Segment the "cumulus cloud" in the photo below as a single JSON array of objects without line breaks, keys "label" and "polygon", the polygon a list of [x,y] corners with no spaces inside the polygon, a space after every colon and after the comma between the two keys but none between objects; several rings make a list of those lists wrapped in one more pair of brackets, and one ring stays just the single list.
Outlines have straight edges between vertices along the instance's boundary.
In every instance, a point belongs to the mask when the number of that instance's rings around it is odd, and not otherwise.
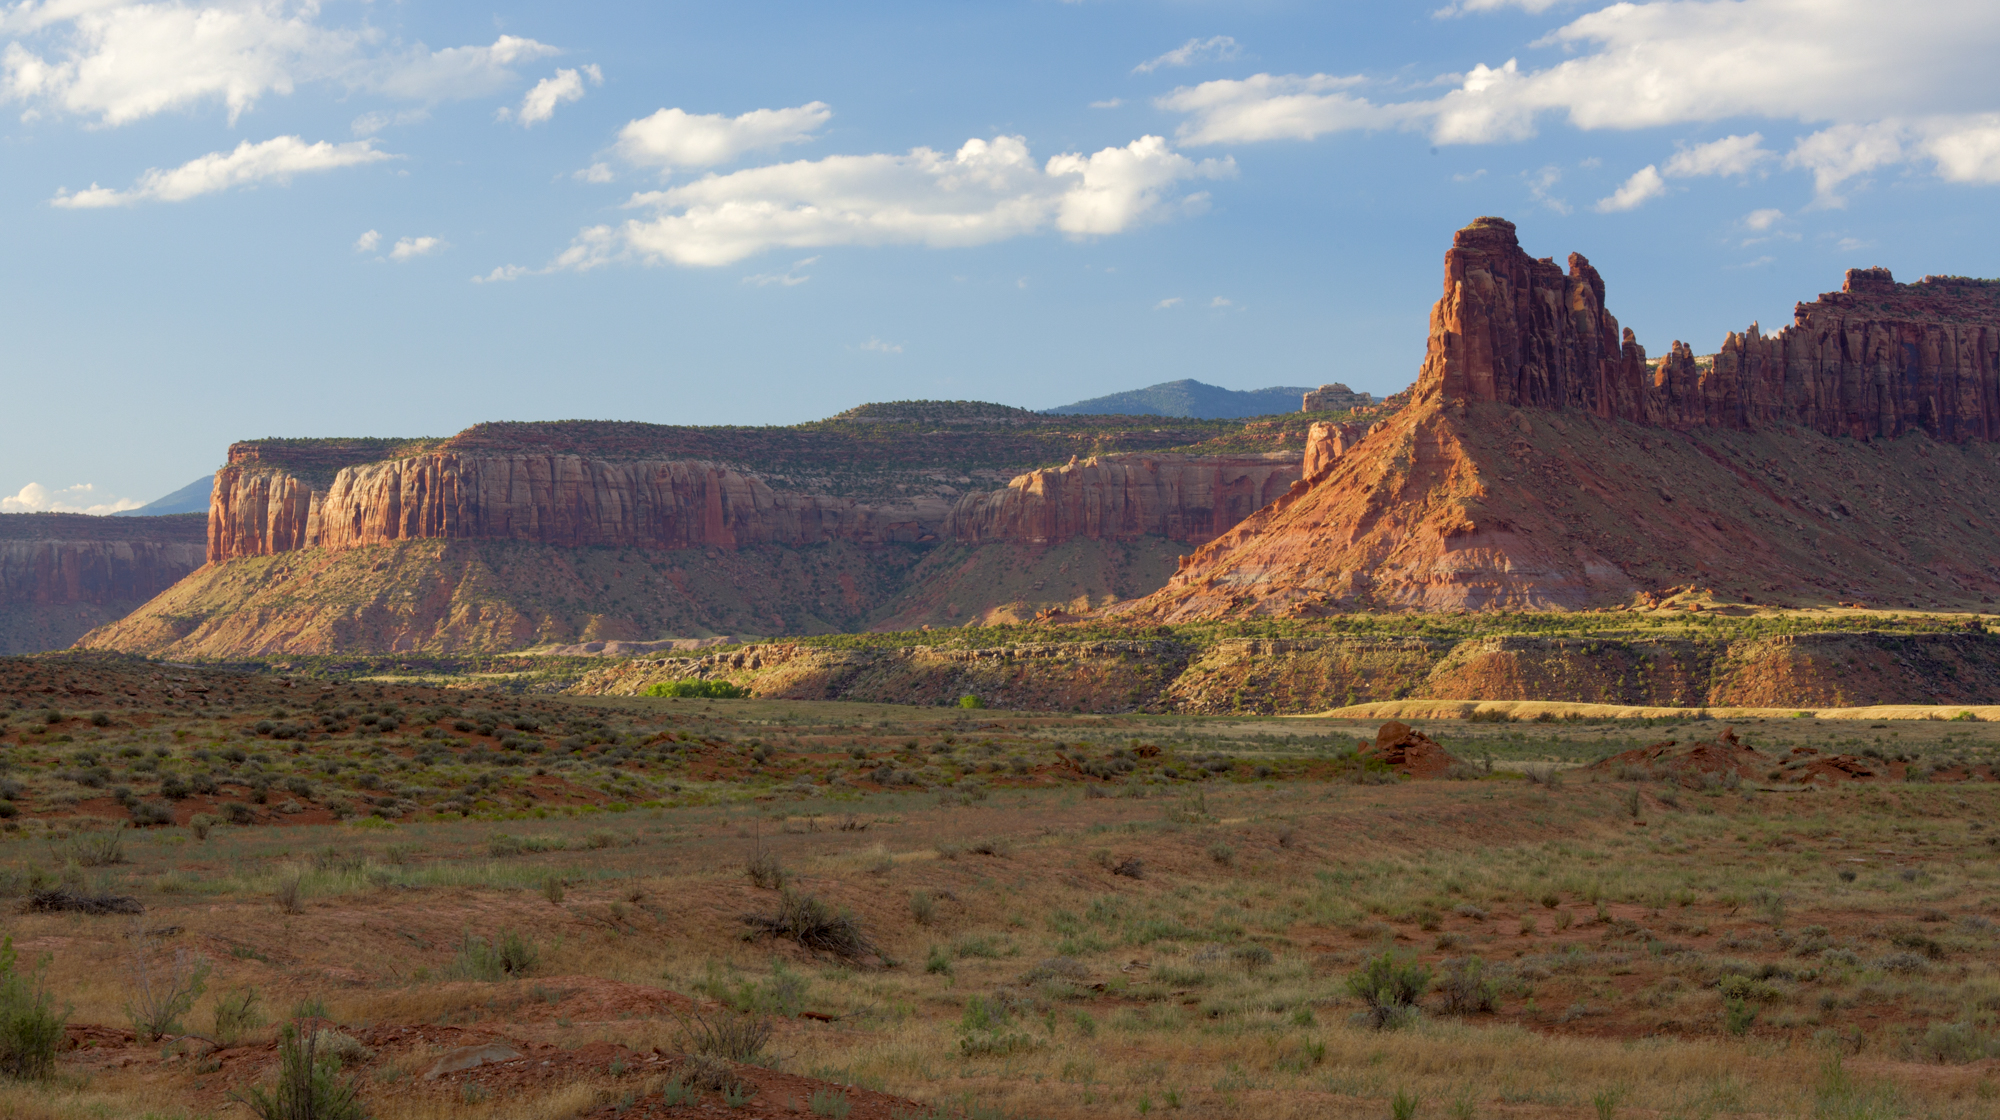
[{"label": "cumulus cloud", "polygon": [[1280,139],[1308,140],[1333,132],[1394,127],[1409,120],[1413,111],[1405,107],[1376,104],[1346,91],[1365,82],[1364,77],[1317,74],[1309,76],[1259,74],[1246,79],[1218,80],[1176,90],[1156,100],[1158,107],[1190,115],[1177,131],[1179,142],[1189,145],[1215,145]]},{"label": "cumulus cloud", "polygon": [[0,12],[0,35],[11,39],[0,52],[0,100],[29,104],[30,110],[95,118],[102,125],[118,125],[219,101],[233,123],[267,95],[291,95],[300,84],[323,81],[419,101],[485,96],[519,80],[511,66],[557,51],[531,39],[503,35],[489,46],[456,47],[434,52],[420,46],[378,52],[379,35],[365,27],[341,28],[322,25],[318,0],[211,0],[205,3],[174,0],[23,0]]},{"label": "cumulus cloud", "polygon": [[1772,153],[1761,147],[1763,138],[1760,132],[1746,135],[1733,135],[1711,142],[1681,149],[1667,161],[1663,174],[1674,177],[1722,176],[1747,174],[1763,162],[1772,158]]},{"label": "cumulus cloud", "polygon": [[358,237],[354,243],[353,248],[355,252],[373,252],[380,243],[381,236],[378,230],[370,229]]},{"label": "cumulus cloud", "polygon": [[572,178],[580,182],[599,184],[607,183],[613,181],[616,176],[611,166],[607,163],[600,161],[572,173]]},{"label": "cumulus cloud", "polygon": [[859,349],[863,351],[887,354],[901,354],[904,349],[903,344],[887,342],[871,336],[869,340],[859,345]]},{"label": "cumulus cloud", "polygon": [[[1307,139],[1333,132],[1395,127],[1425,132],[1434,143],[1495,143],[1533,137],[1544,117],[1559,117],[1578,129],[1643,129],[1748,117],[1800,122],[1820,129],[1786,156],[1783,165],[1812,172],[1822,204],[1838,205],[1841,185],[1882,167],[1913,162],[1952,182],[2000,183],[2000,107],[1990,77],[1990,60],[2000,49],[2000,16],[1990,3],[1954,0],[1926,4],[1918,16],[1906,7],[1862,0],[1642,0],[1610,5],[1571,20],[1534,45],[1562,47],[1573,56],[1541,69],[1524,69],[1513,59],[1447,77],[1452,88],[1440,95],[1402,99],[1365,97],[1356,78],[1263,74],[1175,90],[1157,103],[1187,116],[1177,133],[1184,145],[1227,144],[1279,139]],[[1742,174],[1772,157],[1753,133],[1685,149],[1655,168],[1663,176]],[[1536,0],[1464,0],[1452,12],[1511,6],[1534,12],[1553,6]]]},{"label": "cumulus cloud", "polygon": [[500,109],[500,118],[504,120],[510,116],[524,127],[551,120],[558,104],[580,100],[585,96],[585,83],[586,77],[591,84],[601,86],[603,81],[600,68],[594,64],[576,69],[558,69],[554,77],[542,79],[524,97],[518,110]]},{"label": "cumulus cloud", "polygon": [[403,262],[441,250],[449,246],[441,239],[435,236],[401,237],[388,254],[390,261]]},{"label": "cumulus cloud", "polygon": [[98,493],[93,485],[84,483],[57,490],[32,482],[13,495],[0,495],[0,512],[9,513],[42,512],[64,512],[103,515],[139,508],[143,503],[129,498],[111,499]]},{"label": "cumulus cloud", "polygon": [[1202,62],[1232,60],[1240,56],[1241,47],[1233,37],[1224,35],[1206,39],[1192,38],[1181,46],[1135,66],[1132,73],[1148,73],[1164,67],[1183,67]]},{"label": "cumulus cloud", "polygon": [[1162,310],[1169,309],[1181,305],[1184,301],[1183,297],[1176,297],[1164,298],[1154,305],[1154,310]]},{"label": "cumulus cloud", "polygon": [[95,185],[73,194],[60,190],[51,203],[56,207],[82,209],[123,206],[145,201],[181,201],[215,192],[270,181],[285,184],[295,174],[330,170],[396,158],[374,149],[372,140],[335,144],[324,141],[306,145],[298,136],[282,136],[258,144],[246,140],[230,153],[213,152],[170,170],[148,169],[130,189],[120,191]]},{"label": "cumulus cloud", "polygon": [[1598,201],[1594,208],[1599,212],[1611,212],[1628,211],[1638,207],[1648,200],[1666,192],[1666,185],[1656,165],[1648,165],[1628,178],[1622,186],[1610,196]]},{"label": "cumulus cloud", "polygon": [[1061,154],[1037,164],[1020,136],[969,140],[953,154],[918,147],[905,154],[837,156],[712,175],[680,187],[634,195],[626,206],[650,211],[652,216],[586,229],[547,268],[585,270],[618,260],[697,266],[726,265],[767,249],[905,244],[944,247],[971,247],[1054,228],[1073,237],[1107,235],[1177,214],[1197,212],[1206,204],[1206,193],[1178,194],[1175,186],[1187,180],[1224,178],[1236,173],[1233,160],[1194,161],[1170,150],[1162,137],[1149,136],[1089,155]]},{"label": "cumulus cloud", "polygon": [[829,105],[816,101],[798,107],[754,110],[732,118],[719,114],[690,114],[679,108],[662,108],[650,116],[629,122],[620,132],[616,149],[621,157],[632,164],[665,169],[703,167],[730,162],[747,153],[806,141],[833,116]]}]

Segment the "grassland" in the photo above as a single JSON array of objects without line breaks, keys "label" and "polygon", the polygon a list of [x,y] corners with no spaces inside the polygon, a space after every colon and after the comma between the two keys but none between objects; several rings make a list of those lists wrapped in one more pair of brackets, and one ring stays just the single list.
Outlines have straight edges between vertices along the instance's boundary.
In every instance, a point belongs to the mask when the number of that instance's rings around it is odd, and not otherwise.
[{"label": "grassland", "polygon": [[[1419,726],[1465,762],[1451,781],[1408,781],[1355,753],[1375,720],[1044,713],[826,702],[551,698],[401,684],[240,675],[110,659],[44,658],[2,664],[0,889],[24,901],[51,889],[136,900],[144,914],[11,913],[3,928],[69,1012],[69,1041],[50,1079],[0,1083],[0,1109],[25,1117],[240,1115],[230,1095],[273,1076],[276,1028],[299,1017],[352,1040],[342,1064],[380,1118],[680,1115],[1382,1117],[1414,1099],[1419,1117],[1985,1117],[2000,1093],[2000,897],[1996,783],[1926,778],[1980,771],[2000,760],[2000,725],[1986,721],[1747,719],[1734,732],[1773,762],[1801,747],[1907,761],[1906,779],[1822,786],[1719,782],[1587,765],[1651,741],[1717,738],[1725,725],[1690,713],[1650,719],[1430,719]],[[207,966],[204,990],[165,1038],[140,1043],[132,1029],[135,983]],[[681,1089],[703,1023],[769,1025],[722,1090]],[[796,912],[810,898],[854,924],[816,951],[744,921]],[[1394,968],[1428,970],[1409,1005],[1374,1009],[1362,974],[1386,955]],[[526,1057],[425,1078],[442,1055],[497,1041]],[[174,823],[148,826],[113,791],[167,807]],[[255,1025],[216,1015],[254,992]]]}]

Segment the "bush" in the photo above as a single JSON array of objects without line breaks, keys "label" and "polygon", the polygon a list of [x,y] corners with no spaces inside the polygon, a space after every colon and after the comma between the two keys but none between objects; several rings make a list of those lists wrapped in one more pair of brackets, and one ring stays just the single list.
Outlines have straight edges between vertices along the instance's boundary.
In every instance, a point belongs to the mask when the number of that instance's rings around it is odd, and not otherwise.
[{"label": "bush", "polygon": [[782,889],[786,880],[786,875],[780,862],[775,854],[767,850],[759,849],[746,861],[745,872],[748,878],[755,887],[762,889]]},{"label": "bush", "polygon": [[335,1054],[321,1053],[321,1032],[302,1034],[295,1025],[287,1025],[281,1033],[280,1046],[281,1066],[276,1090],[269,1094],[254,1086],[234,1096],[261,1120],[365,1120],[366,1114],[358,1099],[356,1082],[339,1078],[341,1062]]},{"label": "bush", "polygon": [[1377,1030],[1397,1025],[1411,1015],[1418,999],[1430,986],[1431,974],[1428,968],[1415,962],[1401,963],[1392,954],[1384,953],[1372,959],[1362,968],[1349,975],[1345,984],[1349,991],[1367,1006],[1366,1019]]},{"label": "bush", "polygon": [[747,698],[750,694],[749,690],[725,681],[689,680],[676,680],[656,683],[647,689],[645,695],[651,697],[682,698],[727,699]]},{"label": "bush", "polygon": [[793,940],[806,949],[850,960],[872,955],[886,962],[887,958],[864,934],[858,921],[851,915],[838,912],[815,896],[801,894],[788,888],[782,890],[779,911],[773,916],[749,915],[742,920],[758,932]]},{"label": "bush", "polygon": [[962,709],[974,710],[987,708],[985,702],[979,697],[975,695],[967,695],[960,698],[957,705]]},{"label": "bush", "polygon": [[123,851],[123,838],[119,832],[112,831],[101,834],[78,836],[69,843],[69,857],[83,867],[95,867],[117,865],[127,861]]},{"label": "bush", "polygon": [[274,898],[281,912],[291,915],[304,913],[303,891],[303,872],[295,872],[280,879],[274,891]]},{"label": "bush", "polygon": [[711,1056],[737,1062],[752,1062],[761,1054],[770,1037],[772,1029],[769,1021],[759,1015],[730,1012],[704,1013],[698,1010],[680,1018],[681,1034],[681,1047],[687,1054]]},{"label": "bush", "polygon": [[1498,1000],[1494,984],[1486,978],[1484,962],[1477,956],[1448,960],[1438,986],[1444,998],[1444,1010],[1449,1014],[1467,1014],[1493,1011]]},{"label": "bush", "polygon": [[454,979],[493,981],[524,976],[531,972],[538,962],[539,950],[535,944],[513,931],[503,931],[493,942],[467,933],[447,973]]},{"label": "bush", "polygon": [[29,975],[17,968],[17,956],[10,936],[0,940],[0,1074],[15,1078],[43,1077],[53,1070],[55,1053],[61,1042],[68,1011],[55,1012],[43,982],[46,959]]},{"label": "bush", "polygon": [[137,805],[132,811],[135,826],[141,827],[173,825],[174,821],[174,813],[170,806],[162,802],[145,802]]},{"label": "bush", "polygon": [[185,949],[176,950],[169,961],[154,960],[156,945],[149,939],[135,950],[128,964],[128,977],[132,990],[132,1001],[125,1006],[139,1040],[147,1043],[170,1033],[182,1033],[181,1021],[205,989],[205,982],[211,967],[205,959],[192,959]]},{"label": "bush", "polygon": [[261,1025],[264,1019],[258,1008],[259,996],[254,987],[242,987],[219,997],[213,1009],[213,1033],[216,1042],[225,1047],[233,1045],[249,1031]]}]

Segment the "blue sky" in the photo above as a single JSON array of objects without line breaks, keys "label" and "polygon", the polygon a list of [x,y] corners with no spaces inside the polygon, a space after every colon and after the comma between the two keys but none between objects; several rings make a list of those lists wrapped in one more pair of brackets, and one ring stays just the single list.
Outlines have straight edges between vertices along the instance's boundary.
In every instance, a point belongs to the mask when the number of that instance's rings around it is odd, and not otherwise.
[{"label": "blue sky", "polygon": [[484,419],[615,418],[671,423],[796,423],[875,399],[968,397],[1039,408],[1185,376],[1235,388],[1333,381],[1385,394],[1413,379],[1451,231],[1481,213],[1512,217],[1535,255],[1587,254],[1606,276],[1611,308],[1654,354],[1679,337],[1703,353],[1754,319],[1773,329],[1852,267],[1995,276],[1991,213],[2000,181],[2000,16],[1990,4],[1767,0],[1666,0],[1620,5],[1519,0],[1363,4],[1143,2],[546,5],[22,0],[0,6],[0,213],[7,439],[0,441],[0,509],[106,509],[152,499],[217,466],[230,440],[270,435],[444,435]]}]

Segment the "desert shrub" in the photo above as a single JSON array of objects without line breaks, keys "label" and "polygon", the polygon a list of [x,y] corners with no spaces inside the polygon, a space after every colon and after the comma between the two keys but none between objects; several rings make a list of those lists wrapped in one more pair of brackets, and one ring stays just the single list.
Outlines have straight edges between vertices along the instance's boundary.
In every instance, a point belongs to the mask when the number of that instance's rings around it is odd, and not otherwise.
[{"label": "desert shrub", "polygon": [[958,700],[958,708],[972,710],[983,709],[987,706],[983,700],[976,695],[965,695]]},{"label": "desert shrub", "polygon": [[745,698],[750,695],[749,690],[725,681],[680,680],[654,683],[644,694],[650,697],[723,699]]},{"label": "desert shrub", "polygon": [[1915,1044],[1914,1048],[1919,1055],[1936,1062],[1954,1064],[1968,1064],[2000,1054],[2000,1040],[1981,1030],[1971,1021],[1932,1024]]},{"label": "desert shrub", "polygon": [[1459,1015],[1494,1011],[1497,1001],[1497,993],[1494,983],[1485,977],[1485,964],[1477,955],[1464,958],[1456,958],[1445,962],[1443,974],[1438,983],[1446,1013]]},{"label": "desert shrub", "polygon": [[680,1017],[681,1049],[689,1055],[703,1055],[735,1062],[751,1062],[761,1055],[771,1036],[772,1028],[768,1020],[756,1014],[733,1012],[707,1013],[697,1010]]},{"label": "desert shrub", "polygon": [[1365,1017],[1371,1027],[1382,1029],[1395,1026],[1408,1019],[1414,1011],[1417,999],[1430,987],[1431,975],[1429,968],[1415,962],[1401,962],[1391,953],[1382,953],[1347,977],[1346,985],[1350,993],[1366,1005]]},{"label": "desert shrub", "polygon": [[488,854],[495,858],[501,858],[521,855],[526,849],[521,840],[507,833],[496,833],[488,838]]},{"label": "desert shrub", "polygon": [[265,1019],[258,1008],[259,996],[255,988],[246,986],[234,990],[219,997],[213,1009],[213,1033],[216,1041],[224,1046],[233,1045],[249,1031],[261,1025]]},{"label": "desert shrub", "polygon": [[1217,841],[1207,849],[1208,856],[1216,863],[1225,867],[1233,864],[1235,857],[1235,849],[1225,842]]},{"label": "desert shrub", "polygon": [[464,936],[452,963],[448,968],[448,975],[456,979],[493,981],[524,976],[533,971],[539,959],[539,948],[535,943],[524,938],[514,931],[507,930],[491,941],[468,933]]},{"label": "desert shrub", "polygon": [[354,1080],[340,1078],[341,1058],[321,1051],[322,1032],[300,1032],[296,1026],[288,1025],[282,1030],[279,1047],[281,1060],[277,1084],[268,1095],[261,1087],[252,1086],[233,1096],[261,1120],[364,1120],[367,1114],[358,1099],[358,1088]]},{"label": "desert shrub", "polygon": [[210,967],[206,959],[192,958],[185,949],[178,949],[169,959],[158,959],[157,946],[149,938],[135,949],[128,961],[128,980],[131,990],[131,1000],[125,1007],[140,1041],[149,1042],[171,1033],[180,1033],[183,1029],[181,1022],[204,990]]},{"label": "desert shrub", "polygon": [[69,859],[84,867],[96,867],[118,865],[126,862],[121,834],[118,830],[77,836],[69,842],[67,853]]},{"label": "desert shrub", "polygon": [[1722,978],[1718,983],[1718,990],[1724,1000],[1742,1000],[1754,1003],[1767,1003],[1780,1001],[1782,992],[1761,980],[1741,975],[1730,975]]},{"label": "desert shrub", "polygon": [[777,856],[768,850],[759,849],[745,863],[745,874],[754,886],[761,889],[782,889],[786,880],[786,874]]},{"label": "desert shrub", "polygon": [[564,882],[559,876],[551,876],[544,881],[543,888],[544,897],[553,905],[561,905],[564,900],[566,891]]},{"label": "desert shrub", "polygon": [[54,1069],[54,1054],[61,1043],[68,1010],[56,1011],[43,981],[46,959],[31,972],[20,969],[10,935],[0,940],[0,1074],[19,1079],[45,1076]]},{"label": "desert shrub", "polygon": [[909,905],[913,917],[918,924],[929,926],[935,917],[935,899],[929,892],[923,891],[912,892]]},{"label": "desert shrub", "polygon": [[810,1097],[809,1106],[812,1114],[829,1117],[833,1120],[844,1120],[849,1115],[852,1106],[844,1092],[836,1089],[815,1089]]},{"label": "desert shrub", "polygon": [[886,961],[886,956],[867,938],[858,921],[852,915],[839,912],[815,896],[796,892],[788,888],[782,890],[778,912],[772,916],[748,915],[743,920],[755,931],[792,940],[811,951],[825,953],[844,959],[852,960],[871,955]]},{"label": "desert shrub", "polygon": [[274,891],[274,898],[282,913],[294,915],[304,912],[303,882],[303,872],[295,872],[290,875],[281,877]]}]

